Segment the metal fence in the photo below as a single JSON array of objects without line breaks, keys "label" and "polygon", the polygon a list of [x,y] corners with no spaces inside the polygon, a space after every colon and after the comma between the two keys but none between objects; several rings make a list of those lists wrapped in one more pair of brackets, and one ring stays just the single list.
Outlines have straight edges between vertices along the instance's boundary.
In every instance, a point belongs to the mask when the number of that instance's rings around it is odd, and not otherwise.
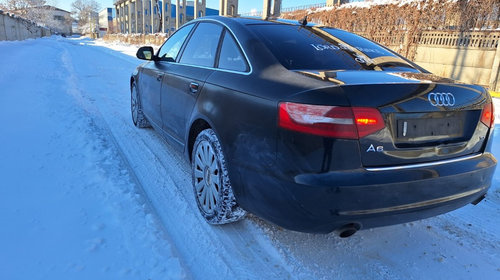
[{"label": "metal fence", "polygon": [[305,5],[292,7],[284,8],[281,9],[281,13],[294,12],[292,11],[300,10],[304,10],[317,8],[321,8],[326,7],[326,3],[319,3],[315,4]]},{"label": "metal fence", "polygon": [[362,32],[359,34],[384,45],[392,47],[397,46],[406,45],[409,39],[412,45],[419,46],[450,47],[460,47],[486,49],[496,49],[500,43],[500,31],[480,31],[462,32],[456,31],[452,32],[448,31],[425,31],[412,38],[409,38],[408,32],[401,31],[403,32],[396,32],[392,34],[376,33],[370,36]]},{"label": "metal fence", "polygon": [[492,49],[496,49],[499,43],[500,39],[500,32],[431,32],[424,32],[418,40],[418,44],[423,45],[437,46],[454,47],[467,47],[471,48]]}]

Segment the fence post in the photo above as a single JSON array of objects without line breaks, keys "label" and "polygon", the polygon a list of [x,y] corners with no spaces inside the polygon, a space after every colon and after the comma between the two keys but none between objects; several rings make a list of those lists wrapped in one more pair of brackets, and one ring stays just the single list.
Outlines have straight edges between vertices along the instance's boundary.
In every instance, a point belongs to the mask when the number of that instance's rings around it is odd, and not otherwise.
[{"label": "fence post", "polygon": [[500,38],[498,39],[497,40],[497,45],[496,52],[491,71],[490,78],[489,89],[495,91],[500,91],[500,80],[499,82],[500,77],[499,73],[500,69]]},{"label": "fence post", "polygon": [[411,39],[412,41],[412,37],[409,30],[404,33],[403,41],[403,45],[402,43],[403,48],[400,48],[400,52],[399,53],[407,58],[412,59],[408,56],[410,56],[410,49],[412,44]]}]

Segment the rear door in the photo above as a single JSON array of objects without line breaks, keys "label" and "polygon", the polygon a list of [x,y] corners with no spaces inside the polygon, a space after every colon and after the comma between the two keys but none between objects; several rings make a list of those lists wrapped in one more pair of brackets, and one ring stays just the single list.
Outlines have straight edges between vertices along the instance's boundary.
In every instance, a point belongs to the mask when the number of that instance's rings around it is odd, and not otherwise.
[{"label": "rear door", "polygon": [[183,143],[188,119],[192,111],[198,96],[203,90],[205,81],[214,70],[218,47],[223,27],[217,23],[209,22],[200,22],[189,39],[177,63],[173,63],[166,69],[161,92],[161,108],[163,124],[163,129],[173,135],[179,142]]}]

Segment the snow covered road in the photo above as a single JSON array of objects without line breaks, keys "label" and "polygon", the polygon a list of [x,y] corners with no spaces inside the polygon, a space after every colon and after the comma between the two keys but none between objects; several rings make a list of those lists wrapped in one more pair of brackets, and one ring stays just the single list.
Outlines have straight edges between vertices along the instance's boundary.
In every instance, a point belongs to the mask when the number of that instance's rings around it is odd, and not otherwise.
[{"label": "snow covered road", "polygon": [[[129,76],[140,61],[128,54],[136,52],[132,47],[112,46],[86,39],[53,37],[19,42],[0,42],[0,119],[5,120],[0,129],[0,279],[316,279],[471,279],[500,279],[500,176],[498,171],[487,198],[476,206],[469,205],[451,213],[418,222],[363,231],[345,240],[333,235],[313,235],[284,230],[251,216],[238,223],[216,227],[206,224],[198,213],[192,192],[189,166],[182,155],[171,147],[151,129],[136,129],[131,122],[129,107]],[[495,143],[496,155],[500,150],[500,143]]]}]

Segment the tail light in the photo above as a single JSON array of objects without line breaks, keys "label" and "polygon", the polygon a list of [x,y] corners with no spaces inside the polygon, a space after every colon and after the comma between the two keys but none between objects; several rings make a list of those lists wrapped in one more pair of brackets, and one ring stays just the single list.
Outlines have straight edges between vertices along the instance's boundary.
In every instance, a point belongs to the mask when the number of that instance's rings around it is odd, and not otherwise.
[{"label": "tail light", "polygon": [[494,127],[494,110],[493,103],[487,103],[483,109],[483,110],[481,118],[481,122],[487,126],[491,128],[492,127]]},{"label": "tail light", "polygon": [[358,139],[383,129],[385,126],[383,119],[379,111],[375,108],[359,107],[345,107],[316,105],[302,104],[287,102],[279,103],[279,126],[283,128],[304,133],[317,135],[327,137],[349,139]]}]

